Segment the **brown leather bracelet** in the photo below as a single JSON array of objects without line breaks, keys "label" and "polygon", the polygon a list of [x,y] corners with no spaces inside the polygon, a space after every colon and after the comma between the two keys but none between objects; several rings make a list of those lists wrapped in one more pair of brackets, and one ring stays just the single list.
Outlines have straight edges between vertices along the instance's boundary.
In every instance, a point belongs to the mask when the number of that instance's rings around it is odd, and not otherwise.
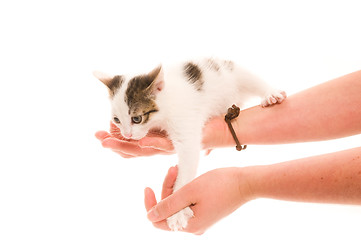
[{"label": "brown leather bracelet", "polygon": [[231,123],[231,119],[232,120],[238,117],[240,112],[240,108],[233,104],[231,108],[229,108],[226,115],[225,116],[225,120],[228,125],[228,126],[233,137],[237,145],[236,146],[236,150],[238,151],[245,150],[247,147],[247,145],[242,146],[239,141]]}]

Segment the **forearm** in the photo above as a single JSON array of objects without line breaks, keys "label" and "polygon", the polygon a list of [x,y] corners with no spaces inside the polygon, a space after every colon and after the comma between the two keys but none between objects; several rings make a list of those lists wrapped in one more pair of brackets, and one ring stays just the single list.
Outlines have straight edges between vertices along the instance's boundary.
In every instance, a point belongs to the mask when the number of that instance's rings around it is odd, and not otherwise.
[{"label": "forearm", "polygon": [[315,156],[293,161],[266,166],[262,166],[250,167],[246,169],[248,181],[252,193],[255,198],[268,198],[291,201],[313,202],[322,203],[355,204],[361,204],[361,147],[343,151],[319,156]]},{"label": "forearm", "polygon": [[[233,124],[239,139],[242,144],[275,144],[325,140],[348,136],[361,133],[361,70],[330,81],[303,91],[291,96],[282,103],[268,108],[262,108],[258,106],[244,110]],[[230,135],[227,136],[229,145],[235,144],[232,138]]]}]

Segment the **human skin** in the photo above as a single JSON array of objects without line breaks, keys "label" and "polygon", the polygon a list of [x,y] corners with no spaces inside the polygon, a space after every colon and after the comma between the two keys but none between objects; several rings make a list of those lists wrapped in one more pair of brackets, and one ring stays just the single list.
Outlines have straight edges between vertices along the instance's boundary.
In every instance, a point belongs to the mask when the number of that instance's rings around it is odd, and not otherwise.
[{"label": "human skin", "polygon": [[[338,138],[352,135],[360,133],[361,125],[361,93],[361,71],[357,71],[313,87],[288,97],[282,104],[277,104],[273,106],[265,108],[257,106],[248,109],[242,110],[240,116],[232,122],[234,128],[241,144],[278,144],[325,140]],[[97,132],[96,136],[105,148],[109,148],[126,158],[142,156],[149,156],[159,154],[171,154],[175,152],[171,141],[167,138],[165,133],[151,133],[146,137],[138,141],[128,141],[119,136],[116,128],[113,124],[111,128],[111,133],[104,131]],[[203,132],[203,149],[209,149],[236,146],[227,125],[224,120],[224,116],[220,116],[212,119],[205,125]]]},{"label": "human skin", "polygon": [[265,166],[256,166],[241,168],[230,168],[216,169],[200,176],[179,190],[172,194],[172,187],[176,178],[177,172],[175,166],[170,169],[164,181],[162,195],[163,200],[157,203],[154,193],[150,188],[145,188],[145,206],[148,213],[148,217],[155,227],[165,230],[169,230],[166,221],[167,217],[190,205],[194,213],[194,217],[189,220],[188,225],[183,231],[198,234],[204,233],[209,227],[247,202],[259,198],[268,198],[291,201],[343,204],[356,204],[361,205],[361,147],[354,149],[296,160]]},{"label": "human skin", "polygon": [[[169,171],[163,186],[163,197],[169,196],[158,204],[150,187],[145,190],[145,205],[148,212],[148,217],[157,228],[168,229],[163,219],[182,209],[187,206],[191,206],[195,216],[190,221],[185,231],[200,234],[221,218],[226,216],[246,202],[256,198],[269,198],[293,201],[353,204],[361,204],[361,172],[360,147],[341,152],[301,159],[273,165],[242,168],[216,169],[200,176],[170,196],[172,183],[175,178],[176,174],[174,169]],[[357,71],[292,95],[282,103],[268,108],[257,106],[243,110],[238,118],[231,122],[241,143],[242,144],[278,144],[326,140],[355,135],[361,133],[361,71]],[[151,134],[142,140],[128,142],[101,130],[96,135],[103,145],[125,157],[146,156],[157,154],[170,154],[174,152],[173,146],[165,134]],[[236,146],[222,115],[212,119],[207,123],[203,131],[203,149]],[[215,195],[223,198],[210,199]],[[217,208],[217,211],[208,210]]]}]

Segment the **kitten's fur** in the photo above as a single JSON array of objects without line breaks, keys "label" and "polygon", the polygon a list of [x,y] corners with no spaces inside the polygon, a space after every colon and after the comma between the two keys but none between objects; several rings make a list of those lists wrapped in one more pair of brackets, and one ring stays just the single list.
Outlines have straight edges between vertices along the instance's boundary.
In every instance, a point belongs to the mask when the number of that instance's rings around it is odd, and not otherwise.
[{"label": "kitten's fur", "polygon": [[[147,74],[129,77],[121,75],[110,76],[97,72],[93,74],[108,87],[112,107],[113,121],[119,128],[124,137],[138,140],[146,136],[149,130],[155,128],[160,128],[167,131],[172,141],[179,158],[178,169],[178,176],[174,188],[174,192],[189,182],[196,176],[202,137],[202,130],[207,120],[214,116],[224,115],[229,107],[235,104],[240,107],[249,97],[258,96],[263,98],[262,106],[268,106],[277,103],[281,103],[286,97],[285,93],[272,88],[255,76],[231,61],[226,61],[213,58],[202,59],[202,60],[186,62],[168,68],[160,66]],[[168,218],[168,225],[173,230],[179,230],[185,228],[189,219],[193,216],[192,210],[188,207]]]}]

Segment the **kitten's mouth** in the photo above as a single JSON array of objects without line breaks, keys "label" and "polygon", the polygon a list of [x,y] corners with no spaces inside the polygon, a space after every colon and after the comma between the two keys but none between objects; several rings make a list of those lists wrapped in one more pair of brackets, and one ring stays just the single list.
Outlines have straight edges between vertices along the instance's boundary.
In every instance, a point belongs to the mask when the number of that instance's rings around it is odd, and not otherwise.
[{"label": "kitten's mouth", "polygon": [[[147,137],[168,137],[168,133],[160,128],[153,128],[149,130],[146,136]],[[120,130],[117,126],[112,123],[111,125],[110,132],[112,136],[122,140],[125,141],[133,141],[136,139],[130,139],[124,138],[120,132]]]}]

